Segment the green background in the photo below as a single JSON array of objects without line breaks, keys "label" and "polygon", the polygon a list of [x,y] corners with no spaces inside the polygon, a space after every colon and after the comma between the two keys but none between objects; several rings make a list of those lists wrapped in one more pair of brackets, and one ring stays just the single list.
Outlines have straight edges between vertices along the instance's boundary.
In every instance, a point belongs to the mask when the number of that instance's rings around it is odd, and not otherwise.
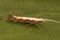
[{"label": "green background", "polygon": [[46,18],[55,20],[60,21],[60,1],[58,0],[0,0],[0,15],[3,20],[0,21],[0,40],[60,40],[60,24],[59,24],[52,22],[47,22],[37,24],[41,26],[40,27],[45,31],[41,31],[41,29],[40,29],[35,25],[30,25],[26,27],[27,24],[23,23],[17,23],[9,21],[6,20],[6,15],[10,13],[14,14],[12,15],[22,16],[31,17],[42,18]]}]

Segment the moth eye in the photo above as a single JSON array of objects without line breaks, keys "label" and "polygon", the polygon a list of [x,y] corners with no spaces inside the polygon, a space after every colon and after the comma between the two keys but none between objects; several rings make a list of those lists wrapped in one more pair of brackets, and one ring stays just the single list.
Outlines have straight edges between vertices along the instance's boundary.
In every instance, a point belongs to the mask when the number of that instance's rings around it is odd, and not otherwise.
[{"label": "moth eye", "polygon": [[13,15],[7,15],[7,17],[9,20],[12,16]]}]

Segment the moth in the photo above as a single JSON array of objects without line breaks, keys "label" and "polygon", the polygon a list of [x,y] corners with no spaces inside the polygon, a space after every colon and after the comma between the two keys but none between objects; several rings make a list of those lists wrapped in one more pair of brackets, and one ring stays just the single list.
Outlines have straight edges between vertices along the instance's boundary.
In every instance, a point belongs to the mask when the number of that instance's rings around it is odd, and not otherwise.
[{"label": "moth", "polygon": [[26,23],[35,24],[43,22],[50,21],[58,23],[60,23],[59,21],[52,20],[50,19],[38,18],[26,17],[22,17],[9,14],[8,16],[7,14],[7,19],[15,22],[19,22]]},{"label": "moth", "polygon": [[50,21],[57,23],[60,23],[59,21],[52,20],[50,19],[38,18],[26,17],[17,16],[9,14],[9,16],[8,14],[6,18],[9,20],[16,22],[20,22],[25,23],[34,24],[40,29],[43,31],[45,31],[43,29],[39,27],[40,26],[36,24],[43,22]]}]

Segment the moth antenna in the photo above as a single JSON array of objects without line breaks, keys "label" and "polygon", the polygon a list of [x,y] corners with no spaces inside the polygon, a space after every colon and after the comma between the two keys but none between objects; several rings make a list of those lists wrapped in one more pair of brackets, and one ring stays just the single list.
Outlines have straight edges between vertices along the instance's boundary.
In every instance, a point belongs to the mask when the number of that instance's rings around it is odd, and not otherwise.
[{"label": "moth antenna", "polygon": [[49,19],[42,19],[45,21],[49,21],[57,23],[60,23],[59,21],[57,21]]}]

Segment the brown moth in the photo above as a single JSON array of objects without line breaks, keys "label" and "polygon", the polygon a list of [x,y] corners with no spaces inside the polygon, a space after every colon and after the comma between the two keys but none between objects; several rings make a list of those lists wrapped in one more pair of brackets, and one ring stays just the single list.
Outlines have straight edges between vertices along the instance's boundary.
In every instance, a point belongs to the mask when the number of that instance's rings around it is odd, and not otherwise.
[{"label": "brown moth", "polygon": [[36,24],[40,22],[50,21],[58,23],[60,23],[59,21],[51,20],[50,19],[38,18],[26,17],[22,17],[13,15],[9,14],[11,15],[7,15],[7,19],[10,20],[14,21],[15,22],[20,22],[25,23]]},{"label": "brown moth", "polygon": [[9,14],[9,16],[8,14],[6,18],[9,20],[16,22],[20,22],[25,23],[34,24],[40,29],[43,31],[44,31],[42,28],[41,29],[37,23],[46,22],[46,21],[50,21],[58,23],[60,23],[59,21],[52,20],[50,19],[38,18],[26,17],[22,17]]}]

